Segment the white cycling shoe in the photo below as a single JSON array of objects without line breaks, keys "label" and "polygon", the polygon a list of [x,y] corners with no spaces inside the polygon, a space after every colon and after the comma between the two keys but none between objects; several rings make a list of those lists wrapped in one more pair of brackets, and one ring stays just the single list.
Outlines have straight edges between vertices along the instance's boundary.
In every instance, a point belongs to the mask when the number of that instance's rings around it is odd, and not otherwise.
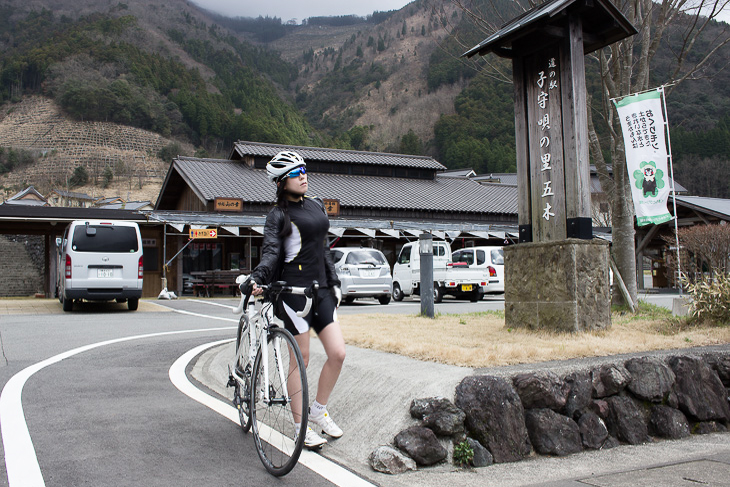
[{"label": "white cycling shoe", "polygon": [[327,443],[327,440],[318,435],[311,427],[307,427],[304,440],[304,447],[309,449],[316,448],[320,447]]},{"label": "white cycling shoe", "polygon": [[322,432],[323,432],[333,438],[340,438],[343,434],[343,432],[332,419],[326,411],[320,416],[316,417],[312,415],[310,410],[309,420],[321,428]]}]

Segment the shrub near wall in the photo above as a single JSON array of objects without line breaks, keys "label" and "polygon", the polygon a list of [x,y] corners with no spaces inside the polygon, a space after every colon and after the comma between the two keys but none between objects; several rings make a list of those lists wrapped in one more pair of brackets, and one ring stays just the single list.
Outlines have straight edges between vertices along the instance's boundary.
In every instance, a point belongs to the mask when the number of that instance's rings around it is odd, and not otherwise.
[{"label": "shrub near wall", "polygon": [[648,356],[576,370],[562,377],[545,370],[506,377],[485,376],[468,376],[457,386],[454,403],[444,398],[416,399],[411,405],[411,416],[420,421],[420,425],[410,427],[396,436],[395,447],[381,447],[371,454],[371,467],[382,472],[394,473],[434,464],[434,450],[442,462],[448,458],[438,447],[446,441],[458,446],[468,442],[474,451],[473,467],[525,459],[534,451],[539,454],[562,456],[582,451],[610,448],[623,444],[638,444],[657,439],[678,439],[694,434],[726,432],[730,419],[730,352],[722,351],[700,355],[676,355],[665,358]]}]

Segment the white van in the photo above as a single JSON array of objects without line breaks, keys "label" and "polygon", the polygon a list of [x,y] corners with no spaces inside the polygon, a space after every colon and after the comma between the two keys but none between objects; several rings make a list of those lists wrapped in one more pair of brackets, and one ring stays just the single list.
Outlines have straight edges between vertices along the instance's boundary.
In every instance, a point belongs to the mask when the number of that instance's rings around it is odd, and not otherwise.
[{"label": "white van", "polygon": [[[397,301],[402,301],[404,297],[414,294],[420,294],[420,256],[419,241],[406,243],[401,249],[393,268],[393,299]],[[447,265],[450,260],[451,251],[448,243],[441,241],[433,241],[433,274],[434,284],[445,279]]]},{"label": "white van", "polygon": [[464,271],[471,272],[480,282],[482,290],[482,294],[495,294],[504,293],[504,255],[503,248],[498,246],[479,246],[477,247],[468,247],[453,252],[452,257],[453,267],[460,265],[465,267]]},{"label": "white van", "polygon": [[143,290],[143,249],[139,226],[135,222],[90,220],[71,222],[65,230],[63,237],[57,239],[58,253],[56,294],[63,306],[63,311],[72,311],[73,301],[82,299],[103,301],[115,299],[119,302],[127,301],[129,310],[136,310]]}]

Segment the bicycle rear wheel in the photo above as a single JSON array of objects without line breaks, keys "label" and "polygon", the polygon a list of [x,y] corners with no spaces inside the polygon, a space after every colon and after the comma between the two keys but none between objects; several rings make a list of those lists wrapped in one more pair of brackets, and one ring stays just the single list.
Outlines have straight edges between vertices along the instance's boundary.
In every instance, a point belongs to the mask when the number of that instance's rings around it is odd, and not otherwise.
[{"label": "bicycle rear wheel", "polygon": [[245,313],[240,319],[238,328],[237,353],[238,360],[235,373],[243,382],[236,380],[236,384],[234,390],[234,405],[238,408],[240,424],[245,434],[251,429],[250,400],[251,380],[253,364],[248,362],[250,343],[249,320]]},{"label": "bicycle rear wheel", "polygon": [[[308,419],[308,393],[306,373],[301,353],[292,335],[286,330],[279,328],[273,328],[269,330],[266,344],[268,357],[265,368],[262,349],[258,351],[253,372],[251,405],[252,429],[258,454],[265,467],[272,475],[279,476],[287,474],[297,462],[302,450]],[[268,368],[268,385],[264,375]],[[300,426],[296,428],[297,422]]]}]

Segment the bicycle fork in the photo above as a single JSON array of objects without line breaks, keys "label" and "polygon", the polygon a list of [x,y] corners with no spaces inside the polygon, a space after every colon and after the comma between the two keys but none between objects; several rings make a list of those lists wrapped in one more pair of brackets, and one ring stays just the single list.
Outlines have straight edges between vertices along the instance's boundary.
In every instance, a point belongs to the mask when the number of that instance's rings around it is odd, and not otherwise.
[{"label": "bicycle fork", "polygon": [[273,339],[274,360],[281,384],[281,397],[271,397],[271,393],[276,391],[269,387],[270,381],[268,355],[269,351],[267,346],[262,346],[261,350],[264,367],[264,392],[264,399],[267,404],[287,405],[290,401],[287,384],[287,374],[284,370],[284,366],[281,351],[281,339],[275,336]]}]

